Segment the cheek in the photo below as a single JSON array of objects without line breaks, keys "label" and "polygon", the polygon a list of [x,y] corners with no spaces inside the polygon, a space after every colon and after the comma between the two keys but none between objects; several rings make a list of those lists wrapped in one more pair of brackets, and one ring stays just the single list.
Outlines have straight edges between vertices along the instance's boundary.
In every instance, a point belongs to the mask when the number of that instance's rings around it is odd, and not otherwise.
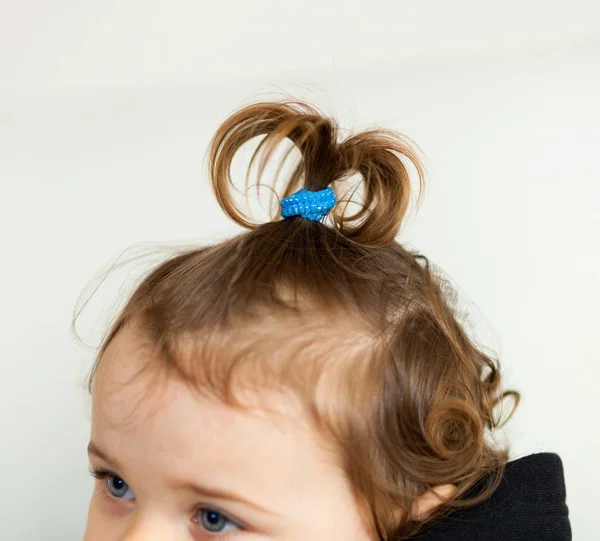
[{"label": "cheek", "polygon": [[[105,535],[107,533],[103,527],[101,516],[95,503],[96,496],[92,496],[89,507],[88,512],[85,534],[84,535],[83,541],[100,541]],[[110,540],[110,536],[106,537]]]},{"label": "cheek", "polygon": [[310,485],[310,489],[299,491],[292,497],[288,499],[289,505],[287,511],[301,532],[297,531],[291,539],[318,541],[330,541],[336,539],[343,539],[347,541],[373,541],[374,537],[370,531],[366,517],[354,499],[348,487],[338,479],[334,477],[324,475]]},{"label": "cheek", "polygon": [[122,502],[118,501],[114,503],[106,501],[104,496],[98,493],[98,487],[95,487],[89,506],[88,514],[85,533],[83,541],[111,541],[120,539],[120,533],[126,526],[127,521],[123,519],[130,514],[132,506],[127,502]]}]

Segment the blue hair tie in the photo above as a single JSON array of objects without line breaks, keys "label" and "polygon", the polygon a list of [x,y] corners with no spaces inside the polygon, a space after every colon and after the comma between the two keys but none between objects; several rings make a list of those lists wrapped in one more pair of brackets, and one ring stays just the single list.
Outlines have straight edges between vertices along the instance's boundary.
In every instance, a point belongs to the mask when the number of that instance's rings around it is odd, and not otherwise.
[{"label": "blue hair tie", "polygon": [[303,218],[319,221],[332,209],[336,202],[336,198],[333,190],[330,186],[322,190],[313,192],[303,188],[290,195],[281,200],[281,217],[286,218],[292,216],[299,215]]}]

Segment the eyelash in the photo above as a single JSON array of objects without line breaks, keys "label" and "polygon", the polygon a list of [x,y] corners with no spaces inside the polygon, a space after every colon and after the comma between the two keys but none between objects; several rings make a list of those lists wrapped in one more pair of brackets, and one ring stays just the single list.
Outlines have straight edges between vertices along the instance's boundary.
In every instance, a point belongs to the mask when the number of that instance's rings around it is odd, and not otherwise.
[{"label": "eyelash", "polygon": [[[247,527],[245,526],[239,521],[231,517],[226,513],[217,507],[213,506],[199,506],[196,511],[199,512],[208,510],[211,511],[216,512],[224,517],[229,522],[233,524],[241,530],[247,530]],[[97,469],[90,467],[89,472],[95,480],[104,480],[111,476],[120,477],[112,471],[105,469]],[[118,499],[113,497],[107,493],[105,483],[103,486],[99,488],[99,493],[107,503],[113,504],[118,502]]]},{"label": "eyelash", "polygon": [[114,473],[104,469],[97,469],[90,467],[89,472],[95,479],[104,479],[111,475],[116,475]]},{"label": "eyelash", "polygon": [[[104,480],[111,476],[117,476],[116,474],[108,470],[104,469],[98,469],[90,468],[89,472],[96,481]],[[107,491],[105,482],[100,487],[99,485],[97,491],[107,503],[116,504],[118,500],[110,495]]]}]

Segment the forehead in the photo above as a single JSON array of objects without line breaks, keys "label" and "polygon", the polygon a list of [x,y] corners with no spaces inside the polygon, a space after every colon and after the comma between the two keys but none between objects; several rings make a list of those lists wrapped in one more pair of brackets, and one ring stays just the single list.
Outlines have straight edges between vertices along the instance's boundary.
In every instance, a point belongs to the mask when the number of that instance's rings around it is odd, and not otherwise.
[{"label": "forehead", "polygon": [[[262,499],[280,493],[282,488],[299,482],[298,473],[309,468],[316,472],[331,474],[331,459],[324,451],[316,434],[311,430],[301,409],[291,398],[271,392],[268,396],[276,410],[286,414],[282,415],[260,409],[235,409],[195,392],[186,384],[175,378],[167,378],[164,372],[155,368],[160,365],[159,359],[149,359],[147,351],[133,332],[123,329],[114,338],[105,351],[94,380],[92,422],[92,440],[125,465],[134,465],[138,470],[161,472],[155,482],[166,482],[170,478],[206,478],[216,471],[225,472],[234,479],[238,488],[252,492],[259,485]],[[140,371],[144,366],[151,366],[148,370]]]}]

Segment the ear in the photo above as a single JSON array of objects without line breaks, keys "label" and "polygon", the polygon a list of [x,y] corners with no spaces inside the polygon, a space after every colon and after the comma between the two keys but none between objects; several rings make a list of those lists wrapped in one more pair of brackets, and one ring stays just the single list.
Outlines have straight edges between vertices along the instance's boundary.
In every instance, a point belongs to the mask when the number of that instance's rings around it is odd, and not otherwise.
[{"label": "ear", "polygon": [[424,518],[427,514],[440,504],[443,503],[442,497],[445,500],[452,496],[457,490],[457,486],[450,484],[439,485],[426,492],[415,501],[413,509],[414,513],[418,519]]}]

